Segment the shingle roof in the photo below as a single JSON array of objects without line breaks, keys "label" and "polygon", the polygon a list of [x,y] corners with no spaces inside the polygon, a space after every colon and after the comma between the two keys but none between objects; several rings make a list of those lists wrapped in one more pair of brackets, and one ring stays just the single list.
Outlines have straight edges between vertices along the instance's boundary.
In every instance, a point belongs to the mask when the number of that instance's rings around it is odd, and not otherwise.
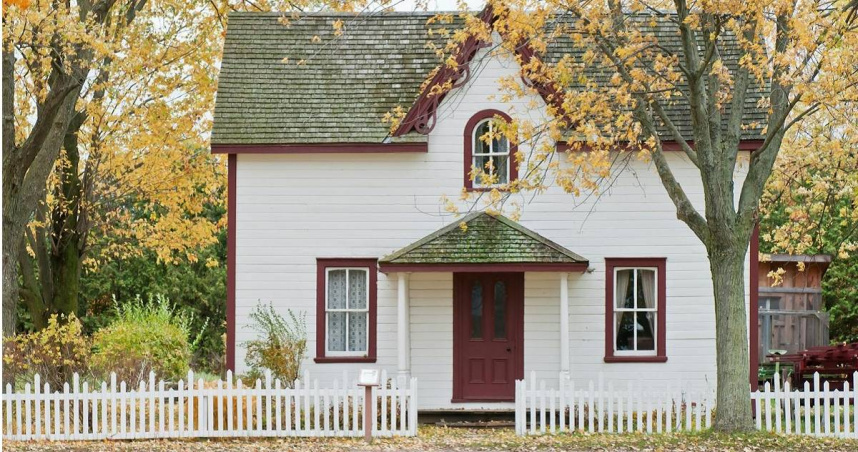
[{"label": "shingle roof", "polygon": [[[426,46],[428,37],[426,23],[430,13],[387,13],[361,17],[333,14],[303,16],[286,26],[279,22],[279,13],[230,13],[218,86],[212,140],[212,144],[285,144],[290,143],[381,142],[388,134],[388,126],[381,122],[383,115],[396,105],[410,106],[427,74],[438,64],[438,58]],[[333,24],[338,19],[347,24],[344,34],[336,39]],[[425,136],[412,134],[397,141],[427,141]],[[312,43],[314,36],[320,36],[322,43]],[[306,60],[306,64],[298,65],[299,60]]]},{"label": "shingle roof", "polygon": [[379,264],[463,264],[486,263],[526,264],[539,263],[588,263],[587,259],[501,215],[494,216],[483,212],[475,212],[379,260]]},{"label": "shingle roof", "polygon": [[[265,144],[354,143],[381,143],[388,135],[388,126],[380,121],[383,115],[399,104],[408,109],[416,98],[421,84],[439,61],[426,44],[429,39],[427,21],[435,13],[386,13],[360,16],[329,13],[303,16],[287,26],[279,22],[280,14],[236,12],[230,14],[216,99],[212,144]],[[766,91],[755,88],[746,102],[746,122],[760,120],[760,127],[743,132],[744,139],[759,139],[766,111],[757,106],[757,101]],[[676,27],[664,19],[653,31],[666,48],[678,47]],[[690,136],[690,120],[684,100],[668,108],[670,115],[686,136]],[[554,61],[564,54],[580,55],[569,41],[559,40],[544,56],[547,61]],[[412,133],[392,139],[396,142],[425,142],[427,136]],[[735,47],[727,36],[724,52],[729,64],[735,61]],[[335,38],[333,23],[341,19],[346,25],[345,34]],[[611,74],[594,67],[592,78],[607,80]],[[313,43],[314,36],[322,38],[320,43]],[[307,64],[295,64],[303,59]]]},{"label": "shingle roof", "polygon": [[[648,14],[627,16],[627,20],[635,22],[634,29],[639,30],[645,35],[654,36],[661,48],[675,55],[682,55],[682,46],[675,16],[657,18],[653,23],[653,17]],[[767,118],[767,109],[758,105],[761,98],[769,96],[770,86],[768,82],[763,87],[752,81],[747,92],[744,105],[743,123],[748,127],[742,131],[742,139],[748,140],[763,139],[763,132]],[[561,35],[549,45],[546,54],[542,56],[547,63],[555,63],[568,54],[573,60],[580,63],[584,55],[584,49],[574,46],[568,32]],[[684,97],[675,97],[675,103],[665,107],[668,116],[687,139],[691,139],[693,135],[689,106]],[[719,37],[719,50],[724,63],[733,73],[738,64],[738,60],[741,49],[734,34],[730,31],[723,31]],[[607,86],[615,71],[608,67],[592,66],[587,68],[587,78]],[[555,26],[572,28],[574,21],[570,18],[558,17],[551,23]],[[673,136],[663,124],[658,123],[660,135],[666,140],[673,140]],[[730,108],[729,101],[726,106],[726,113],[722,114],[722,127],[726,125]],[[585,87],[574,82],[565,89],[579,90]],[[680,89],[687,93],[687,85],[681,82]],[[701,35],[699,45],[702,49],[705,44]]]}]

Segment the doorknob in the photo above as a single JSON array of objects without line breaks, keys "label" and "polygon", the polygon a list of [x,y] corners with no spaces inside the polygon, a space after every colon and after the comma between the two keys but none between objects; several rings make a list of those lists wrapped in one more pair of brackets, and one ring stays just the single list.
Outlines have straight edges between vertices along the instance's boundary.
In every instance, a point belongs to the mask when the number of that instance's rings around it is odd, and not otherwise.
[{"label": "doorknob", "polygon": [[512,350],[509,346],[506,350],[507,352],[511,352]]}]

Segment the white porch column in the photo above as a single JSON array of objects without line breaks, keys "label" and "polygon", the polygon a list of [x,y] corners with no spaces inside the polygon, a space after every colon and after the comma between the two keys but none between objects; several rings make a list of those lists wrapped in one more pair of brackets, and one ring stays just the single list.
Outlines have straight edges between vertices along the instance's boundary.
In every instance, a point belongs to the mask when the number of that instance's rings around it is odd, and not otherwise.
[{"label": "white porch column", "polygon": [[402,272],[397,273],[398,279],[398,287],[397,292],[398,296],[397,313],[398,351],[398,376],[402,379],[407,380],[410,376],[410,323],[408,285],[409,274]]},{"label": "white porch column", "polygon": [[570,379],[570,363],[569,340],[569,305],[568,282],[568,273],[560,273],[560,364],[560,374],[561,378]]}]

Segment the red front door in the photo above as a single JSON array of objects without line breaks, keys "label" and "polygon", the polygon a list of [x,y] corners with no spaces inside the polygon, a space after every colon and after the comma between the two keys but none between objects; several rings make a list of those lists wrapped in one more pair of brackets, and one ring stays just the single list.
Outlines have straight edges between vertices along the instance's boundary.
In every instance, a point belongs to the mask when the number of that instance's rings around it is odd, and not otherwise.
[{"label": "red front door", "polygon": [[454,278],[454,367],[453,371],[454,387],[453,402],[478,401],[514,401],[515,380],[523,378],[523,316],[524,280],[523,273],[455,273]]}]

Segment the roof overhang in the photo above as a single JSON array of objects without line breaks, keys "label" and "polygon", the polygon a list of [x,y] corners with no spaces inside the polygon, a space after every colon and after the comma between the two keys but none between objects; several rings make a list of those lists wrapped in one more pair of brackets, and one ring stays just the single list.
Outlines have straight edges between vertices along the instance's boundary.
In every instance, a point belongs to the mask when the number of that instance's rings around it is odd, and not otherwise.
[{"label": "roof overhang", "polygon": [[827,271],[832,261],[832,256],[825,254],[816,254],[812,255],[808,254],[798,254],[794,255],[788,254],[769,254],[766,259],[759,261],[762,263],[781,264],[781,266],[785,264],[796,264],[801,263],[805,264],[818,265],[821,270],[821,274],[824,275]]},{"label": "roof overhang", "polygon": [[382,153],[428,153],[428,142],[410,142],[408,143],[317,143],[295,144],[211,144],[211,150],[212,154],[302,154],[306,153],[313,154],[340,154],[357,153],[361,154]]},{"label": "roof overhang", "polygon": [[[765,141],[762,139],[755,139],[751,140],[739,140],[738,147],[738,151],[756,151],[762,147]],[[615,142],[612,146],[618,150],[629,151],[636,151],[641,149],[641,145],[637,143],[624,142]],[[682,151],[681,144],[674,140],[662,140],[661,142],[663,151]],[[556,150],[560,152],[572,151],[573,147],[568,141],[561,141],[556,143]],[[593,149],[590,145],[584,143],[576,147],[581,151],[588,151]],[[692,149],[696,147],[694,140],[687,140],[686,142]]]}]

